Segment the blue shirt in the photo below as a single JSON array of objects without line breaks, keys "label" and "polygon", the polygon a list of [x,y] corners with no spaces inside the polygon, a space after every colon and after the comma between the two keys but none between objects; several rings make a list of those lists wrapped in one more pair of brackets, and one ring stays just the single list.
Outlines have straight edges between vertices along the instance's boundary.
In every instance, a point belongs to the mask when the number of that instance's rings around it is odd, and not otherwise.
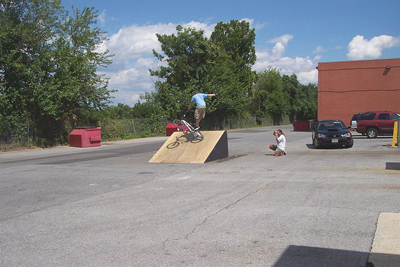
[{"label": "blue shirt", "polygon": [[206,106],[205,100],[203,100],[209,96],[206,94],[199,93],[197,94],[193,96],[192,95],[191,102],[196,102],[196,107]]}]

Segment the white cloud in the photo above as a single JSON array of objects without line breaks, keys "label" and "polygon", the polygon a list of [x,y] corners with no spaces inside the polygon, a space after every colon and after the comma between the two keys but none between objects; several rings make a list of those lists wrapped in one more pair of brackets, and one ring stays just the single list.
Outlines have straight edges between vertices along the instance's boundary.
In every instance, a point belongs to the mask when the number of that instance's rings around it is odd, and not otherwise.
[{"label": "white cloud", "polygon": [[[112,35],[109,40],[102,43],[99,48],[99,51],[106,51],[107,48],[111,54],[115,54],[113,60],[119,63],[122,61],[127,61],[151,54],[153,49],[160,52],[160,44],[157,38],[156,34],[164,34],[169,35],[175,33],[177,24],[168,23],[168,24],[147,25],[143,26],[134,25],[121,28],[118,33]],[[195,28],[198,30],[204,30],[205,36],[210,37],[216,24],[210,25],[203,23],[193,21],[182,25],[185,28]]]},{"label": "white cloud", "polygon": [[[110,79],[109,84],[109,88],[119,90],[113,94],[115,103],[121,102],[132,105],[136,103],[140,94],[154,90],[154,83],[157,78],[150,76],[149,69],[158,69],[161,63],[153,56],[152,51],[154,49],[161,53],[161,47],[156,35],[157,34],[165,35],[176,34],[176,24],[171,23],[165,24],[159,24],[153,25],[133,25],[121,28],[117,33],[110,36],[108,41],[103,42],[97,50],[101,52],[109,50],[110,54],[114,54],[113,63],[108,69],[103,69],[102,73],[106,75]],[[210,24],[193,21],[185,24],[180,24],[185,28],[195,28],[198,30],[204,30],[205,36],[210,37],[216,24]]]},{"label": "white cloud", "polygon": [[382,51],[385,49],[391,48],[396,46],[400,46],[400,37],[394,37],[386,35],[377,36],[368,41],[368,40],[363,37],[365,36],[357,35],[352,40],[348,45],[348,50],[347,57],[351,60],[375,59],[377,59],[382,55]]},{"label": "white cloud", "polygon": [[[101,71],[110,79],[109,88],[119,90],[113,94],[115,103],[122,103],[133,105],[136,103],[140,95],[154,90],[154,83],[158,78],[150,76],[149,69],[158,69],[161,63],[152,55],[152,48],[161,53],[160,43],[157,39],[156,34],[176,34],[176,28],[177,24],[167,23],[169,24],[143,25],[133,25],[121,28],[117,33],[110,36],[108,41],[104,42],[99,49],[101,51],[110,50],[110,54],[116,54],[113,58],[113,64],[108,68]],[[289,33],[281,36],[267,42],[275,44],[270,51],[264,50],[258,50],[257,55],[257,61],[253,68],[254,70],[263,71],[271,66],[280,70],[284,74],[290,75],[294,73],[298,76],[300,83],[317,83],[317,73],[315,69],[320,56],[312,58],[308,57],[298,57],[292,58],[283,56],[290,42],[295,37]],[[192,21],[185,24],[180,24],[185,28],[189,27],[204,30],[205,36],[209,37],[214,30],[215,24]],[[255,22],[251,19],[244,19],[252,24]]]},{"label": "white cloud", "polygon": [[249,23],[250,25],[250,29],[254,28],[255,30],[259,30],[263,28],[266,25],[268,25],[268,23],[258,23],[254,24],[254,19],[246,18],[244,18],[239,21],[245,21]]},{"label": "white cloud", "polygon": [[131,100],[133,103],[137,103],[140,98],[140,94],[132,94],[131,96]]},{"label": "white cloud", "polygon": [[281,71],[281,73],[289,75],[296,73],[297,76],[300,82],[304,84],[313,83],[317,83],[317,79],[318,77],[316,67],[321,57],[317,56],[312,59],[309,57],[297,57],[293,58],[287,57],[282,57],[288,46],[289,41],[293,39],[293,35],[287,34],[271,40],[270,39],[269,43],[275,43],[275,44],[270,53],[267,51],[262,51],[256,52],[257,56],[257,61],[253,67],[253,69],[260,72],[265,70],[269,67],[275,68]]},{"label": "white cloud", "polygon": [[322,52],[326,52],[326,49],[322,46],[317,46],[315,50],[311,51],[315,54],[322,53]]},{"label": "white cloud", "polygon": [[99,50],[101,51],[110,50],[110,54],[115,54],[113,60],[119,63],[120,62],[127,61],[151,54],[152,49],[160,50],[160,45],[155,34],[171,34],[175,32],[176,25],[172,24],[157,24],[159,25],[140,26],[134,25],[127,27],[121,28],[118,33],[114,34],[100,46]]},{"label": "white cloud", "polygon": [[293,39],[294,37],[294,36],[290,34],[287,34],[283,35],[279,37],[272,39],[267,42],[272,43],[281,43],[285,46],[287,46],[289,41]]},{"label": "white cloud", "polygon": [[134,63],[129,66],[121,67],[121,69],[114,72],[107,72],[106,75],[110,78],[109,83],[109,88],[119,90],[112,95],[115,97],[114,102],[118,103],[119,102],[128,104],[132,105],[136,103],[139,98],[139,94],[144,94],[144,92],[148,92],[154,90],[154,83],[156,78],[150,76],[149,69],[157,69],[159,64],[155,58],[138,58]]},{"label": "white cloud", "polygon": [[191,27],[189,28],[196,28],[196,30],[204,30],[204,34],[207,38],[211,38],[210,37],[215,28],[216,24],[212,24],[202,23],[193,21],[185,24],[180,25],[185,28]]},{"label": "white cloud", "polygon": [[98,20],[99,20],[101,26],[104,26],[105,25],[106,15],[106,10],[103,10],[101,14],[98,16]]},{"label": "white cloud", "polygon": [[315,83],[317,83],[318,79],[318,70],[314,68],[313,70],[302,72],[296,73],[297,76],[300,82],[304,84]]},{"label": "white cloud", "polygon": [[279,59],[283,55],[290,40],[293,39],[293,35],[287,34],[273,39],[267,42],[271,43],[275,43],[275,46],[273,47],[271,56],[273,60],[275,60]]}]

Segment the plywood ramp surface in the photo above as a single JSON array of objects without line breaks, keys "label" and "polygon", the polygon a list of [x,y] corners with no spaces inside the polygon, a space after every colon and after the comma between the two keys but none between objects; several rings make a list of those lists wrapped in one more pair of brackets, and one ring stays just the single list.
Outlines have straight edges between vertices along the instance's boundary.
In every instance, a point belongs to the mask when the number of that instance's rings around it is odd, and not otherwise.
[{"label": "plywood ramp surface", "polygon": [[187,132],[186,133],[180,132],[174,132],[153,157],[148,161],[151,163],[203,163],[219,159],[228,157],[228,152],[227,131],[202,131],[203,136],[203,140],[196,140],[191,133]]}]

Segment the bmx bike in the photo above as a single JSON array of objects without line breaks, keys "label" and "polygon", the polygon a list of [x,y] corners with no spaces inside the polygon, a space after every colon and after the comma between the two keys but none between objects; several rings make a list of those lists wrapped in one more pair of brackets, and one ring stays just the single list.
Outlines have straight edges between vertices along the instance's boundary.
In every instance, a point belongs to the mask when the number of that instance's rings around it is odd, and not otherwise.
[{"label": "bmx bike", "polygon": [[192,125],[185,120],[184,121],[185,116],[181,119],[174,119],[173,122],[174,126],[178,129],[185,132],[189,132],[193,135],[194,139],[196,139],[200,141],[203,140],[203,135],[200,131],[195,129]]}]

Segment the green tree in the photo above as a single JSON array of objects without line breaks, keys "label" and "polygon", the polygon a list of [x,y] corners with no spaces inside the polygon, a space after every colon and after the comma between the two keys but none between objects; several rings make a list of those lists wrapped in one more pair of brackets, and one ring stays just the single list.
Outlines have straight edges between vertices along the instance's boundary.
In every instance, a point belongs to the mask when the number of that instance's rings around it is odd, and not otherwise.
[{"label": "green tree", "polygon": [[38,109],[37,104],[37,97],[41,92],[42,85],[49,78],[46,74],[50,73],[51,66],[50,62],[53,45],[51,41],[55,36],[54,31],[60,26],[58,18],[62,11],[59,1],[18,1],[4,0],[0,2],[0,111],[2,120],[6,122],[13,131],[23,131],[23,125],[35,115]]},{"label": "green tree", "polygon": [[284,115],[288,114],[289,110],[289,104],[288,97],[287,93],[283,89],[283,85],[282,78],[280,72],[276,69],[270,68],[257,75],[257,80],[254,87],[253,110],[254,114],[259,118],[264,118],[269,115],[271,116],[276,124],[280,123]]},{"label": "green tree", "polygon": [[317,110],[317,88],[314,84],[303,85],[299,82],[296,75],[292,74],[291,76],[283,75],[282,79],[284,91],[288,94],[289,98],[289,115],[291,121],[295,120],[307,120],[316,118]]},{"label": "green tree", "polygon": [[243,21],[232,20],[228,23],[219,22],[216,26],[210,38],[212,44],[216,51],[213,55],[215,55],[215,64],[211,66],[210,77],[210,84],[219,92],[221,96],[217,98],[210,110],[212,113],[215,109],[215,120],[220,121],[224,118],[245,116],[250,100],[250,93],[254,80],[255,76],[251,69],[256,60],[255,47],[254,48],[255,36],[255,30],[250,28],[250,23]]},{"label": "green tree", "polygon": [[157,118],[155,117],[161,118],[163,113],[160,104],[155,99],[155,92],[146,92],[145,94],[140,96],[140,100],[136,103],[132,109],[133,117],[136,118]]},{"label": "green tree", "polygon": [[171,119],[180,115],[187,106],[193,91],[197,89],[205,93],[219,92],[220,97],[209,100],[207,112],[208,121],[219,121],[224,118],[242,116],[246,111],[249,101],[249,91],[254,80],[254,73],[250,70],[256,59],[254,45],[255,34],[254,29],[250,30],[248,22],[231,21],[230,23],[219,22],[209,41],[205,36],[203,31],[189,28],[185,29],[180,26],[177,27],[177,34],[156,36],[160,42],[163,53],[152,52],[162,63],[159,70],[150,70],[151,74],[159,78],[155,85],[156,91],[154,98],[165,112],[166,117]]},{"label": "green tree", "polygon": [[87,8],[83,10],[73,9],[72,16],[64,10],[59,1],[41,0],[31,0],[19,1],[3,0],[0,4],[0,104],[2,115],[12,123],[30,120],[33,127],[33,132],[37,142],[50,144],[61,140],[67,136],[68,127],[80,121],[87,121],[94,110],[104,107],[108,102],[111,91],[107,89],[108,80],[96,73],[98,66],[106,66],[111,63],[108,52],[97,52],[98,45],[103,41],[102,34],[97,27],[90,27],[96,22],[97,12],[92,8]]},{"label": "green tree", "polygon": [[296,115],[304,108],[305,102],[308,99],[305,99],[302,91],[302,87],[303,87],[298,80],[296,74],[291,74],[293,75],[284,75],[282,76],[283,88],[289,97],[289,117],[292,122],[296,119]]},{"label": "green tree", "polygon": [[302,86],[303,90],[303,93],[306,100],[302,110],[300,110],[297,114],[297,119],[305,119],[307,120],[312,119],[316,119],[317,118],[318,108],[318,89],[317,85],[310,83],[308,85],[304,85]]},{"label": "green tree", "polygon": [[256,36],[255,29],[250,29],[250,24],[246,21],[232,20],[228,23],[219,22],[216,26],[210,38],[210,41],[217,46],[218,50],[224,50],[231,59],[233,64],[232,67],[238,76],[240,81],[250,91],[253,80],[253,75],[250,74],[252,65],[256,62],[256,54],[254,45]]},{"label": "green tree", "polygon": [[151,76],[157,76],[160,80],[155,83],[156,93],[153,98],[161,104],[166,116],[171,119],[182,113],[187,105],[189,97],[195,89],[204,90],[204,85],[208,80],[208,75],[209,67],[212,63],[212,49],[208,40],[204,35],[204,31],[191,28],[184,29],[183,27],[177,26],[177,34],[167,35],[156,34],[164,54],[157,53],[154,49],[153,54],[164,64],[157,70],[150,70]]}]

